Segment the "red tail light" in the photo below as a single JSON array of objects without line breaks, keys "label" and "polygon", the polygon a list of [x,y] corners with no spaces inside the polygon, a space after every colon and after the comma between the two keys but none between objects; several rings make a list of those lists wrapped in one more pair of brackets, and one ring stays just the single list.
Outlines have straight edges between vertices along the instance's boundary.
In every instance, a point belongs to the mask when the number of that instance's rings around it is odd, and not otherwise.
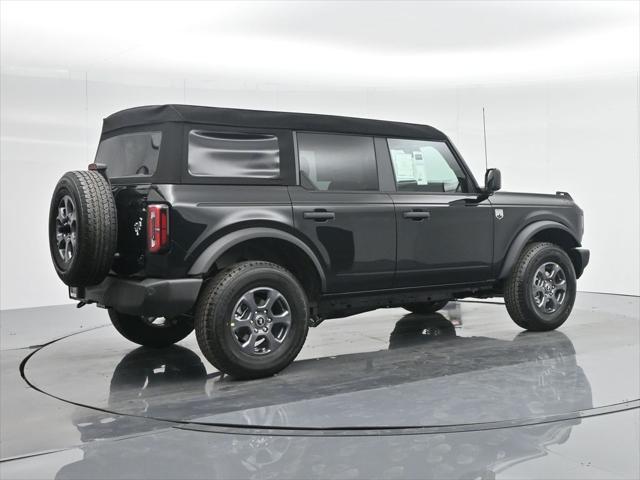
[{"label": "red tail light", "polygon": [[162,204],[153,204],[147,206],[147,239],[148,251],[151,253],[158,253],[166,250],[169,244],[169,209],[168,205]]}]

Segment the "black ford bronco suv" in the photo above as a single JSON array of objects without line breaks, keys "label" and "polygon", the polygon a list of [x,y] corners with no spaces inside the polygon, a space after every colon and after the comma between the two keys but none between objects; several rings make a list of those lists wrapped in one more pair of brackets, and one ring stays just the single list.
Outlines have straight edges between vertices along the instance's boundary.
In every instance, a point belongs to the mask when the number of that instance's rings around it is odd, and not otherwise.
[{"label": "black ford bronco suv", "polygon": [[584,214],[567,193],[543,194],[499,193],[502,178],[498,169],[488,169],[481,188],[446,134],[424,125],[332,116],[175,105],[127,109],[105,118],[96,158],[87,171],[69,171],[60,180],[52,197],[49,226],[50,251],[57,273],[69,287],[70,298],[108,308],[112,324],[126,338],[143,346],[164,347],[184,339],[194,328],[201,351],[216,368],[240,379],[272,375],[290,364],[302,348],[309,328],[325,320],[385,307],[403,307],[415,313],[433,313],[455,298],[503,296],[510,316],[521,328],[537,331],[556,329],[569,317],[576,295],[576,282],[589,261],[589,251],[581,247]]}]

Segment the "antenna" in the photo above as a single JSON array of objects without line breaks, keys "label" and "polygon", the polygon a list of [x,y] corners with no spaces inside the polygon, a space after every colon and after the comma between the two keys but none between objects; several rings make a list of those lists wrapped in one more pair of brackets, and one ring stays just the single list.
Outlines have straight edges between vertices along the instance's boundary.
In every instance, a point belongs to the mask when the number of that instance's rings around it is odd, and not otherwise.
[{"label": "antenna", "polygon": [[486,122],[485,113],[485,109],[483,106],[482,111],[483,126],[484,144],[485,164],[485,170],[489,169],[488,168],[488,159],[487,150],[486,129]]}]

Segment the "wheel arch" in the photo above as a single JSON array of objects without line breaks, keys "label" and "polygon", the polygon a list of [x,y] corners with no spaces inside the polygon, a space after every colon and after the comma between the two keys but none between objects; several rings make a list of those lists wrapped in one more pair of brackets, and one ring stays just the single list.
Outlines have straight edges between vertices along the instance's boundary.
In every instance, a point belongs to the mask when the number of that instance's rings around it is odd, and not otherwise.
[{"label": "wheel arch", "polygon": [[[287,268],[299,279],[308,292],[317,289],[319,293],[326,290],[326,278],[322,264],[311,248],[302,240],[290,233],[270,227],[251,227],[231,232],[216,240],[203,251],[194,262],[189,271],[189,275],[198,276],[205,276],[216,270],[216,266],[224,267],[225,263],[243,260],[269,260],[280,259],[278,263]],[[243,258],[243,255],[249,255],[257,258]]]},{"label": "wheel arch", "polygon": [[584,267],[581,263],[580,256],[575,249],[581,245],[569,228],[559,222],[551,220],[536,221],[524,227],[515,237],[509,247],[498,276],[498,280],[505,279],[510,273],[525,245],[533,241],[548,242],[553,243],[565,250],[573,263],[577,279],[581,275]]}]

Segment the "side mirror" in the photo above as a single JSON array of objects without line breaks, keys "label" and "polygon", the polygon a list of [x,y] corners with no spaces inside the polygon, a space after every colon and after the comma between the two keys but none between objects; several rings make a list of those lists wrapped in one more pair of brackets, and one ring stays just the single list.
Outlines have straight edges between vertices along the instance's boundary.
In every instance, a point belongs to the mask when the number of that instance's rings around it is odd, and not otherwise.
[{"label": "side mirror", "polygon": [[501,173],[499,169],[491,168],[486,171],[485,178],[485,191],[490,194],[501,189]]}]

